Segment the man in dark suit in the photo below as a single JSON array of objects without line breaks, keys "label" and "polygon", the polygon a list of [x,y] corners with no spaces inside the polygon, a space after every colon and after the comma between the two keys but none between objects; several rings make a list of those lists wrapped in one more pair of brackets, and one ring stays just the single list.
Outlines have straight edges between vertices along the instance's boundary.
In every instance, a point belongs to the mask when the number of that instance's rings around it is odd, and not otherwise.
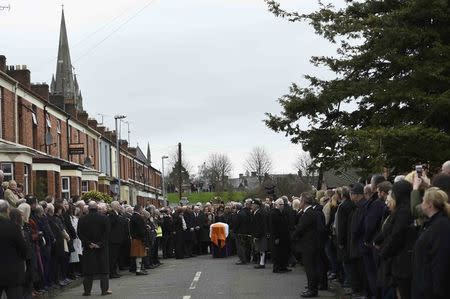
[{"label": "man in dark suit", "polygon": [[237,237],[237,253],[240,260],[235,264],[240,265],[247,264],[250,260],[251,248],[251,213],[250,208],[252,201],[251,199],[245,199],[245,206],[238,211],[236,219],[235,230]]},{"label": "man in dark suit", "polygon": [[206,215],[200,210],[200,206],[196,206],[195,205],[193,215],[194,213],[194,218],[195,240],[196,242],[194,248],[194,253],[198,255],[203,255],[201,245],[208,237],[208,233],[209,233],[207,221],[208,221]]},{"label": "man in dark suit", "polygon": [[91,292],[94,275],[99,275],[102,295],[109,295],[113,293],[109,289],[109,264],[108,243],[110,230],[108,218],[98,212],[98,207],[96,202],[92,201],[89,204],[89,214],[80,218],[77,229],[79,237],[83,246],[83,272],[84,278],[83,282],[84,288],[83,296],[89,296]]},{"label": "man in dark suit", "polygon": [[109,274],[111,279],[121,277],[117,272],[117,267],[120,251],[121,246],[126,236],[126,220],[119,214],[121,207],[119,201],[112,201],[111,206],[112,210],[109,212],[108,217],[110,225],[109,248],[109,262],[110,270]]},{"label": "man in dark suit", "polygon": [[252,219],[252,234],[254,245],[255,250],[259,256],[259,264],[254,267],[257,269],[261,269],[265,268],[265,254],[267,250],[267,235],[268,231],[267,226],[267,216],[265,212],[261,207],[262,203],[259,199],[255,199],[252,203],[253,216]]},{"label": "man in dark suit", "polygon": [[7,298],[22,298],[22,285],[25,279],[25,261],[28,249],[19,226],[8,219],[9,209],[9,204],[4,200],[0,200],[0,282],[0,298],[5,291]]},{"label": "man in dark suit", "polygon": [[303,215],[300,218],[295,230],[294,235],[298,240],[304,266],[307,277],[308,283],[307,289],[300,295],[304,298],[318,297],[318,278],[317,267],[319,243],[318,240],[318,220],[317,213],[313,208],[314,202],[314,196],[310,193],[306,192],[301,195],[301,201],[303,201],[304,207]]},{"label": "man in dark suit", "polygon": [[280,198],[275,201],[274,205],[274,209],[270,211],[269,223],[271,239],[273,243],[273,273],[286,273],[292,270],[287,268],[289,256],[290,246],[289,223],[287,217],[283,214],[284,206],[284,202],[282,198]]},{"label": "man in dark suit", "polygon": [[195,223],[194,214],[190,206],[187,206],[183,208],[185,208],[184,215],[184,219],[186,223],[187,229],[188,230],[184,231],[184,235],[185,257],[194,257],[195,255],[193,252],[194,245],[196,241],[195,230]]}]

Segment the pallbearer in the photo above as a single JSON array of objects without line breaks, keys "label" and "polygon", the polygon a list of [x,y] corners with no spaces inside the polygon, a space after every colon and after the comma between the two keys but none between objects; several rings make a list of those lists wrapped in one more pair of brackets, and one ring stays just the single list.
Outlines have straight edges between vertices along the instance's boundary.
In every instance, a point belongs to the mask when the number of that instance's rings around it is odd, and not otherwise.
[{"label": "pallbearer", "polygon": [[228,224],[220,222],[216,222],[218,223],[211,224],[210,227],[210,236],[211,240],[212,254],[214,258],[221,258],[226,257],[226,240],[228,236],[229,231],[229,227]]}]

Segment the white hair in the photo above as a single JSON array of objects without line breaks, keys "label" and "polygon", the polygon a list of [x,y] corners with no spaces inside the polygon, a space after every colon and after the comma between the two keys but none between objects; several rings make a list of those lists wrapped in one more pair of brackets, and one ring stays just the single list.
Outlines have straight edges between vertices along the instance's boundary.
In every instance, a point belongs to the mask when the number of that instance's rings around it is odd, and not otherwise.
[{"label": "white hair", "polygon": [[450,160],[449,160],[445,162],[444,162],[442,166],[442,172],[449,174],[450,174]]},{"label": "white hair", "polygon": [[30,205],[26,203],[23,203],[18,206],[18,210],[19,210],[22,212],[22,216],[25,223],[27,223],[29,222],[30,212],[31,214],[31,209]]},{"label": "white hair", "polygon": [[394,178],[394,183],[405,180],[405,175],[399,175]]}]

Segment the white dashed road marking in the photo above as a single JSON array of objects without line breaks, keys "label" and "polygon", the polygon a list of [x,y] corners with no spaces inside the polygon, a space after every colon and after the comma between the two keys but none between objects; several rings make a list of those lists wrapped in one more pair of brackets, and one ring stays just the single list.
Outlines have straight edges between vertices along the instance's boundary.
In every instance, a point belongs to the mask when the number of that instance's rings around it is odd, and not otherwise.
[{"label": "white dashed road marking", "polygon": [[192,297],[189,295],[185,296],[183,296],[183,299],[189,299]]},{"label": "white dashed road marking", "polygon": [[191,290],[195,289],[198,282],[200,278],[201,274],[200,270],[199,272],[196,273],[192,282],[189,289]]}]

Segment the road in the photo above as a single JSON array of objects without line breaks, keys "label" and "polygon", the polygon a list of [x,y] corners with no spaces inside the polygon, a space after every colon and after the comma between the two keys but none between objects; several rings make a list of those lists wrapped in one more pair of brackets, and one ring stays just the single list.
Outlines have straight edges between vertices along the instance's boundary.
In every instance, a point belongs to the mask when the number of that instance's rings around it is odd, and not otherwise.
[{"label": "road", "polygon": [[[298,266],[290,273],[280,274],[272,273],[270,264],[264,269],[257,270],[251,265],[235,265],[236,258],[232,257],[224,259],[214,259],[209,256],[202,256],[183,260],[161,260],[164,264],[157,269],[149,270],[149,276],[137,276],[128,272],[122,272],[124,276],[119,279],[110,280],[110,290],[114,293],[106,298],[118,298],[185,299],[230,298],[263,299],[300,298],[300,294],[306,284],[306,276],[302,268]],[[80,286],[68,290],[57,297],[62,299],[85,298],[81,296],[84,289]],[[99,281],[95,281],[92,293],[94,297],[100,295]],[[335,298],[334,293],[326,291],[320,292],[321,298]]]}]

